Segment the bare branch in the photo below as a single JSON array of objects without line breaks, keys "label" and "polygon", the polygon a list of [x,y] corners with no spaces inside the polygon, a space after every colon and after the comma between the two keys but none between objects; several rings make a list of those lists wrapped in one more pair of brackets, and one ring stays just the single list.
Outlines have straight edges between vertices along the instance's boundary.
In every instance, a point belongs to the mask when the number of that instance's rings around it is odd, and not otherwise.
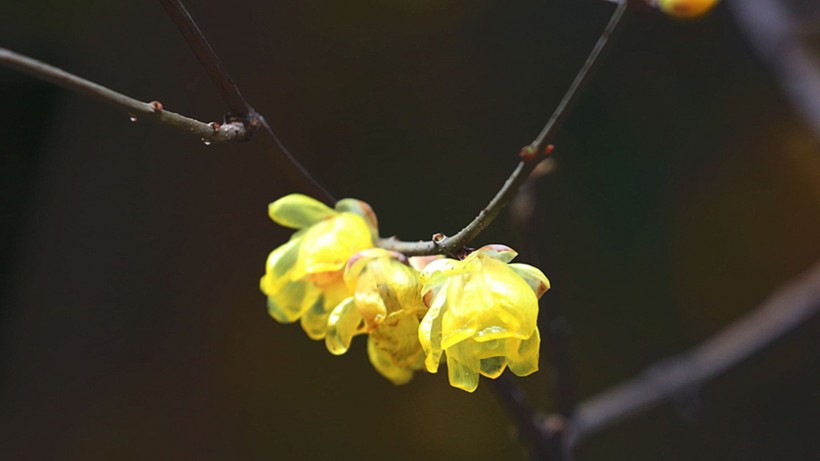
[{"label": "bare branch", "polygon": [[256,113],[245,99],[207,40],[180,0],[160,0],[161,4],[184,38],[214,84],[234,117],[246,118]]},{"label": "bare branch", "polygon": [[533,142],[519,151],[520,161],[512,173],[489,203],[471,222],[455,235],[429,241],[413,242],[400,241],[394,238],[380,239],[379,246],[409,255],[420,255],[443,254],[454,255],[481,233],[496,217],[515,195],[528,176],[538,164],[552,152],[551,142],[556,132],[569,113],[569,109],[575,101],[590,72],[620,21],[627,7],[627,1],[617,5],[607,25],[565,94],[545,126]]},{"label": "bare branch", "polygon": [[775,292],[760,306],[687,353],[667,359],[651,367],[639,377],[626,382],[581,403],[570,422],[566,445],[570,451],[584,438],[627,417],[697,388],[757,353],[818,314],[820,310],[820,260],[810,269],[783,288]]},{"label": "bare branch", "polygon": [[161,4],[203,66],[231,112],[225,119],[232,121],[242,121],[250,129],[262,128],[268,136],[265,141],[267,145],[279,151],[285,158],[290,165],[282,164],[291,180],[315,191],[328,202],[332,203],[336,201],[334,197],[297,159],[282,142],[261,114],[255,111],[243,96],[230,75],[196,23],[180,0],[160,0]]},{"label": "bare branch", "polygon": [[164,109],[158,101],[143,102],[77,76],[55,67],[13,52],[4,48],[0,48],[0,64],[62,87],[93,98],[121,109],[129,114],[134,120],[152,120],[196,136],[207,142],[243,141],[248,138],[249,133],[242,123],[205,123]]}]

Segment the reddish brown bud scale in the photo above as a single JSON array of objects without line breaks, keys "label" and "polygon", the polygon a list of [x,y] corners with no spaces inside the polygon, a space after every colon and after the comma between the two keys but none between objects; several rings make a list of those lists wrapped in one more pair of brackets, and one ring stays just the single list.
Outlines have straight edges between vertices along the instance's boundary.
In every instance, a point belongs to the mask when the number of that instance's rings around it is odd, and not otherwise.
[{"label": "reddish brown bud scale", "polygon": [[524,161],[530,161],[534,159],[537,153],[535,149],[531,144],[522,148],[519,152],[519,158]]},{"label": "reddish brown bud scale", "polygon": [[153,111],[159,113],[157,112],[162,112],[164,108],[162,104],[158,101],[154,100],[149,103],[151,106]]}]

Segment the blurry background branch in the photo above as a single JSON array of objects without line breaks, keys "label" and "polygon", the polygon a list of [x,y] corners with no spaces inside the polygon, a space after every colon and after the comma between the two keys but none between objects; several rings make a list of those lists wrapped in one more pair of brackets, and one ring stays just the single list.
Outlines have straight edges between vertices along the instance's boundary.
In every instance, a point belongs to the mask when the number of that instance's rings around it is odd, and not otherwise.
[{"label": "blurry background branch", "polygon": [[730,325],[721,332],[703,342],[685,354],[667,359],[651,367],[640,376],[579,404],[571,420],[566,442],[570,450],[586,437],[604,428],[660,403],[696,394],[699,387],[774,343],[778,339],[795,330],[816,315],[820,309],[820,260],[804,273],[770,296],[763,304]]},{"label": "blurry background branch", "polygon": [[[547,416],[526,411],[526,397],[518,389],[504,405],[517,421],[521,439],[531,445],[534,459],[570,461],[578,445],[587,437],[636,414],[668,401],[686,401],[697,395],[700,387],[761,351],[813,318],[820,310],[820,260],[809,269],[772,294],[758,307],[684,354],[668,358],[650,367],[639,376],[574,405],[575,377],[568,345],[569,326],[557,306],[550,306],[548,298],[543,302],[540,323],[553,356],[551,367],[553,379],[552,392],[556,414]],[[539,235],[537,193],[538,182],[554,168],[551,162],[543,162],[522,188],[511,207],[512,218],[522,242],[533,242],[532,236]],[[525,247],[528,259],[537,265],[538,247]],[[510,385],[500,381],[493,384],[495,390]],[[529,427],[527,421],[541,423]]]},{"label": "blurry background branch", "polygon": [[[802,31],[801,24],[780,0],[726,0],[727,6],[732,12],[739,26],[767,66],[777,79],[790,101],[813,131],[816,136],[820,137],[820,64],[800,35]],[[820,20],[820,6],[815,2],[813,8],[808,1],[802,16],[803,23]]]},{"label": "blurry background branch", "polygon": [[[791,12],[783,0],[725,0],[726,5],[733,15],[739,27],[783,88],[791,103],[814,132],[816,136],[820,136],[820,65],[815,55],[805,42],[807,37],[802,37],[801,33],[811,29],[811,23],[820,20],[820,6],[807,6],[813,2],[794,6],[805,11]],[[616,4],[625,3],[625,0],[604,0]],[[810,25],[805,30],[803,25]]]}]

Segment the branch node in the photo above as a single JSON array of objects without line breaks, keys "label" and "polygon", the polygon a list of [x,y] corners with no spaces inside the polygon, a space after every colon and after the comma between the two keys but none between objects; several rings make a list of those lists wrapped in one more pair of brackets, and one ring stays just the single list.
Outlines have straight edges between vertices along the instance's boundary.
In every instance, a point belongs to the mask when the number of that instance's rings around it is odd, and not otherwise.
[{"label": "branch node", "polygon": [[537,148],[533,145],[528,145],[521,148],[518,155],[521,160],[527,162],[534,160],[537,156]]}]

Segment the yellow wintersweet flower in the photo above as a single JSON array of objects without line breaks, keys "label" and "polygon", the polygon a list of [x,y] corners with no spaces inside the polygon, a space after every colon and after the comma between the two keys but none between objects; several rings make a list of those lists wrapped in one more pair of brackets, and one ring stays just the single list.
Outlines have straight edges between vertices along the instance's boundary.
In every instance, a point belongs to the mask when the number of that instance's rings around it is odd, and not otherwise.
[{"label": "yellow wintersweet flower", "polygon": [[282,226],[299,229],[288,242],[274,250],[267,259],[266,272],[260,281],[260,288],[268,297],[268,309],[271,316],[281,323],[291,323],[300,319],[303,328],[311,339],[323,339],[327,328],[327,320],[330,310],[351,294],[343,280],[344,267],[351,256],[359,251],[373,247],[378,234],[376,217],[369,205],[354,199],[340,200],[333,209],[312,198],[299,194],[291,194],[269,204],[269,217]]},{"label": "yellow wintersweet flower", "polygon": [[495,379],[508,367],[516,375],[525,376],[537,371],[540,345],[540,337],[536,322],[538,313],[538,298],[549,289],[549,282],[542,272],[536,268],[525,264],[507,264],[518,254],[510,248],[500,245],[490,245],[473,252],[463,260],[443,259],[433,261],[421,271],[423,300],[429,308],[420,325],[418,333],[420,342],[426,356],[425,364],[429,373],[437,372],[442,354],[446,354],[449,379],[452,386],[471,392],[477,388],[480,374]]},{"label": "yellow wintersweet flower", "polygon": [[657,0],[658,7],[666,14],[680,18],[694,18],[702,15],[706,13],[717,4],[720,0]]},{"label": "yellow wintersweet flower", "polygon": [[412,378],[414,371],[423,368],[424,356],[418,336],[419,321],[427,310],[421,299],[421,285],[418,271],[406,264],[406,258],[398,253],[378,248],[361,251],[349,260],[343,278],[353,295],[343,301],[331,312],[328,322],[328,331],[325,339],[328,350],[335,355],[344,354],[349,348],[353,336],[368,333],[368,357],[377,371],[395,384],[404,384]]}]

